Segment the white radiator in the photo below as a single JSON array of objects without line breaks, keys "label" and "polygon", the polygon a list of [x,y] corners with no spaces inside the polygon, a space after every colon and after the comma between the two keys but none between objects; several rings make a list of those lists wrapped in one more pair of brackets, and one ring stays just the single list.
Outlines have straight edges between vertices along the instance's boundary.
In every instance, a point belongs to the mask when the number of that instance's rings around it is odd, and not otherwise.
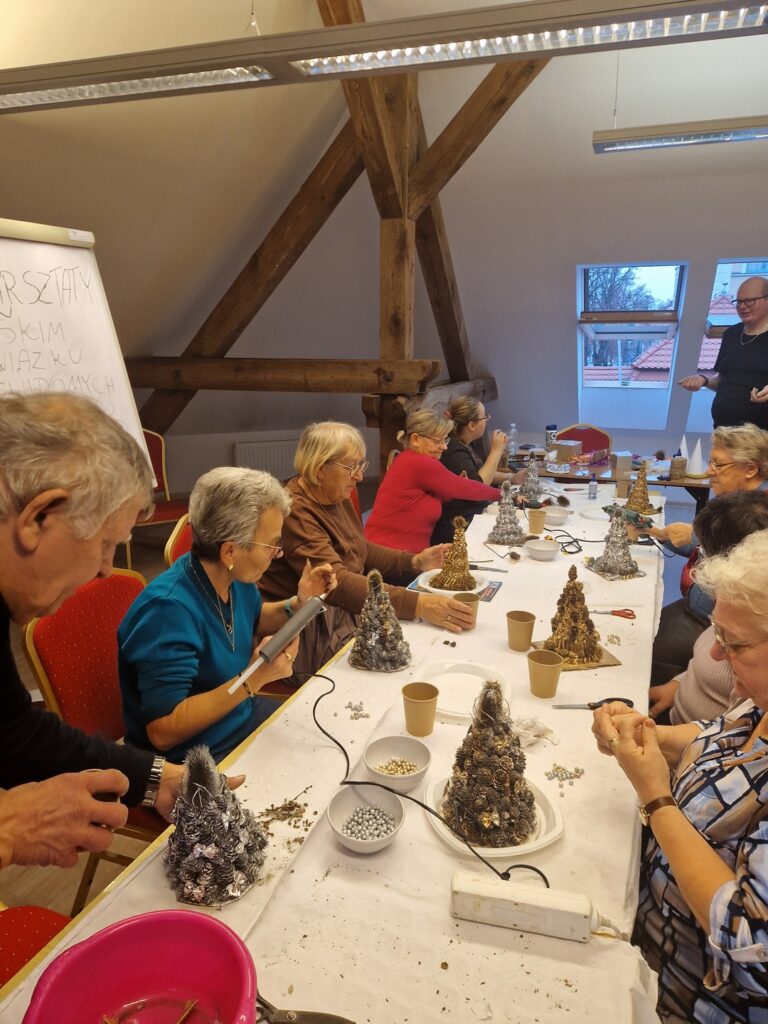
[{"label": "white radiator", "polygon": [[239,442],[234,443],[234,465],[264,470],[270,473],[280,481],[284,481],[295,475],[293,460],[300,434],[297,433],[291,436],[284,436],[257,441]]}]

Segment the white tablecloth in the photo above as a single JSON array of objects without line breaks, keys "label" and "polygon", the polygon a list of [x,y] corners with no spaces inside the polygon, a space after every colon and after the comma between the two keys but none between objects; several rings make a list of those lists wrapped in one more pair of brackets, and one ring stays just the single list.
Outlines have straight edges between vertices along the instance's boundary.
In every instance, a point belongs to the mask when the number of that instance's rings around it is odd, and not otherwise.
[{"label": "white tablecloth", "polygon": [[[485,871],[479,862],[456,855],[436,834],[420,808],[407,802],[405,822],[392,846],[370,857],[351,853],[336,843],[323,813],[344,774],[341,752],[314,727],[311,710],[316,697],[331,686],[315,678],[237,756],[231,770],[248,773],[241,795],[254,812],[302,794],[310,832],[275,824],[261,883],[237,903],[214,913],[244,937],[255,959],[260,989],[275,1004],[336,1012],[359,1022],[430,1024],[443,1021],[655,1021],[655,980],[635,949],[621,938],[597,937],[583,944],[452,919],[449,910],[451,877],[458,870]],[[319,703],[318,718],[348,749],[355,779],[366,775],[357,763],[369,738],[405,732],[399,688],[436,662],[457,661],[487,665],[510,683],[512,717],[536,716],[552,729],[554,743],[544,739],[527,749],[527,775],[559,808],[566,822],[562,839],[526,858],[547,874],[552,887],[582,893],[627,936],[636,906],[639,828],[634,793],[614,763],[596,752],[590,733],[591,712],[558,710],[528,692],[526,657],[507,648],[505,613],[512,609],[528,609],[538,615],[533,639],[544,639],[570,564],[577,565],[590,608],[634,608],[637,620],[602,615],[595,620],[609,649],[623,662],[618,667],[562,673],[556,699],[565,703],[625,695],[646,708],[651,646],[660,604],[660,557],[655,549],[633,551],[647,577],[610,583],[583,568],[583,555],[560,555],[552,562],[495,560],[508,573],[487,573],[504,584],[490,603],[481,602],[477,628],[456,638],[420,622],[405,626],[413,657],[412,667],[389,676],[350,669],[345,654],[327,669],[338,689]],[[165,877],[160,843],[87,908],[55,952],[113,922],[138,913],[177,906]],[[433,758],[428,781],[447,776],[467,724],[439,721],[427,742]],[[39,973],[50,957],[0,1003],[0,1019],[8,1024],[20,1023]],[[575,495],[568,528],[576,535],[597,538],[607,533],[607,523],[584,518],[579,511],[602,505]],[[490,512],[476,518],[468,534],[471,558],[491,558],[482,542],[493,524]],[[555,762],[586,773],[562,790],[544,774]],[[369,718],[353,718],[348,702],[362,702]],[[530,873],[519,871],[512,878],[538,884]],[[596,556],[603,548],[594,543],[584,550]]]}]

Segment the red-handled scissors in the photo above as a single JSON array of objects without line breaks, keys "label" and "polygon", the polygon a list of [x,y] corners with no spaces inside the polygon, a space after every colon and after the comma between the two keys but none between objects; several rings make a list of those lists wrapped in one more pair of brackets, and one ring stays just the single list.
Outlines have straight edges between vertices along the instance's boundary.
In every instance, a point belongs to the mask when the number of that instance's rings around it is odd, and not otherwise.
[{"label": "red-handled scissors", "polygon": [[611,615],[628,619],[636,619],[636,613],[631,608],[621,608],[623,609],[605,610],[597,610],[591,609],[589,614],[602,614]]}]

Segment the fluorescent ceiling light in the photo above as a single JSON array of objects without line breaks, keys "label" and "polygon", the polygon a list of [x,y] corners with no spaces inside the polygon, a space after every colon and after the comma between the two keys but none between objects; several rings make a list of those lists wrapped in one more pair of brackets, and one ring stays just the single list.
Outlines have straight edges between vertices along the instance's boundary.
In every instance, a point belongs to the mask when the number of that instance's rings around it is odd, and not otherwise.
[{"label": "fluorescent ceiling light", "polygon": [[388,21],[360,23],[271,36],[261,36],[139,53],[0,71],[0,113],[57,106],[69,106],[181,93],[189,89],[200,91],[295,83],[391,72],[392,68],[433,68],[504,61],[754,34],[768,31],[768,3],[753,3],[740,7],[726,7],[712,0],[636,0],[630,6],[617,0],[528,0],[524,2]]},{"label": "fluorescent ceiling light", "polygon": [[768,116],[762,116],[649,126],[594,132],[593,137],[593,148],[595,153],[604,153],[696,145],[710,143],[753,141],[768,138]]}]

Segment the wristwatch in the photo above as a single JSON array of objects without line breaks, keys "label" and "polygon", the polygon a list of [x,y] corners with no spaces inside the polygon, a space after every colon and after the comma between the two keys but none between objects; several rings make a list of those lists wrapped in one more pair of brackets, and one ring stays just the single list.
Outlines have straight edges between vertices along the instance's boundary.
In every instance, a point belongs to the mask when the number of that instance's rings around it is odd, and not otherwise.
[{"label": "wristwatch", "polygon": [[160,786],[162,774],[165,764],[165,758],[160,756],[155,756],[152,762],[146,789],[141,804],[142,807],[151,808],[155,806]]},{"label": "wristwatch", "polygon": [[657,810],[665,806],[677,806],[675,799],[671,796],[665,796],[654,799],[645,805],[638,806],[638,814],[643,825],[649,825],[651,815]]}]

